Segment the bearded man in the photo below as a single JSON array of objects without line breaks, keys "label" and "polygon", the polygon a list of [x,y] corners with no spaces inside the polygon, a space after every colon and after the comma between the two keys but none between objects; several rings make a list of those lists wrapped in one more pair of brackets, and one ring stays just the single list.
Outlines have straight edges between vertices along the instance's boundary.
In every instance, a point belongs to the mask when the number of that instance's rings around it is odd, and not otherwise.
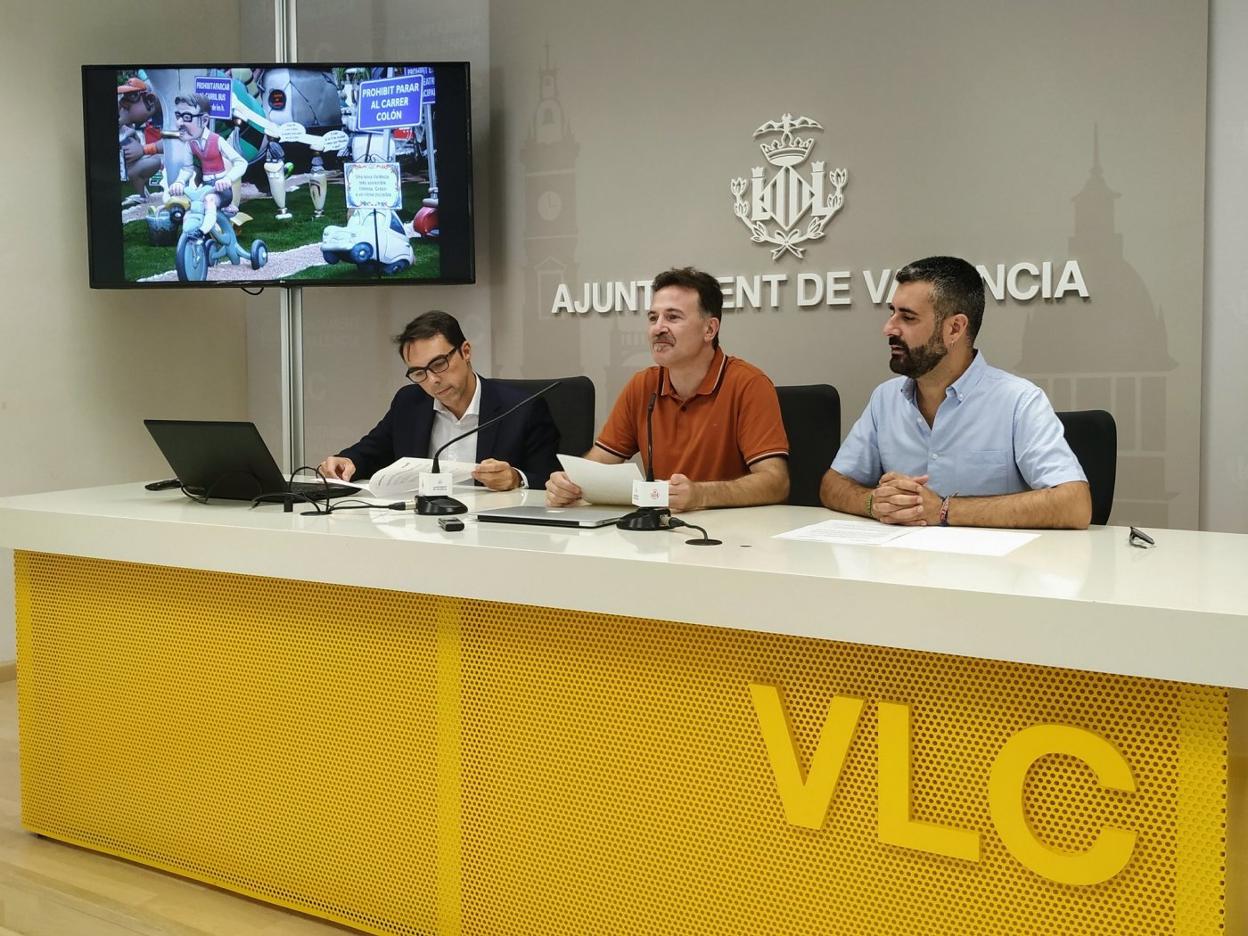
[{"label": "bearded man", "polygon": [[1044,392],[1028,381],[991,366],[974,346],[983,318],[985,295],[982,277],[970,263],[954,257],[931,257],[908,264],[896,274],[897,284],[883,331],[890,345],[890,369],[899,376],[878,386],[821,481],[821,503],[836,511],[867,516],[888,524],[1084,529],[1089,525],[1092,504],[1086,477],[1066,441],[1063,428]]}]

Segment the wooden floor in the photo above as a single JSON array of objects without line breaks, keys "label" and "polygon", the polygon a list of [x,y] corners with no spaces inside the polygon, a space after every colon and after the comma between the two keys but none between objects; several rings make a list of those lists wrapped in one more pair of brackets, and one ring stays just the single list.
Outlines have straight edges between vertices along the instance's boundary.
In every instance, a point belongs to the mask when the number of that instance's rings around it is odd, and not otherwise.
[{"label": "wooden floor", "polygon": [[250,936],[345,936],[352,931],[85,850],[37,838],[20,827],[20,794],[15,681],[0,682],[0,936]]}]

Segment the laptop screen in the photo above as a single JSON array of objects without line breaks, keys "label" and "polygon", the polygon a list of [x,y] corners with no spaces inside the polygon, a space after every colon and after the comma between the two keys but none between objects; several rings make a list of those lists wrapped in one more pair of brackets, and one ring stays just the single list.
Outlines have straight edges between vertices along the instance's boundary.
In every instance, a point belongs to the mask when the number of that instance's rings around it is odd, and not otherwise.
[{"label": "laptop screen", "polygon": [[250,500],[260,495],[288,491],[289,485],[254,424],[249,422],[174,420],[145,420],[144,423],[182,485],[188,492],[214,499]]}]

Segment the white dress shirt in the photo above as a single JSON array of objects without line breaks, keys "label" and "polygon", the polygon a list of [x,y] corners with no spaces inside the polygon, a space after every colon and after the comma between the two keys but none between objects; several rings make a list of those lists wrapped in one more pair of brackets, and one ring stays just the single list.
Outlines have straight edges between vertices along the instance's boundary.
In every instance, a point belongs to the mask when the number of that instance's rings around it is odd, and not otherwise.
[{"label": "white dress shirt", "polygon": [[[475,388],[473,396],[462,417],[457,419],[448,408],[435,398],[433,402],[434,418],[430,436],[430,456],[437,452],[440,447],[457,436],[477,428],[480,422],[480,404],[482,384],[480,378],[475,375]],[[439,460],[453,461],[472,464],[477,462],[476,454],[477,436],[471,435],[448,447]]]},{"label": "white dress shirt", "polygon": [[[476,384],[473,396],[462,418],[457,419],[451,411],[435,398],[433,404],[434,418],[430,438],[430,456],[449,440],[478,427],[480,423],[480,405],[482,385],[480,377],[474,373]],[[441,460],[477,464],[477,435],[472,435],[457,442],[442,453]],[[523,488],[528,486],[527,476],[518,466],[511,466],[518,476],[518,486]]]}]

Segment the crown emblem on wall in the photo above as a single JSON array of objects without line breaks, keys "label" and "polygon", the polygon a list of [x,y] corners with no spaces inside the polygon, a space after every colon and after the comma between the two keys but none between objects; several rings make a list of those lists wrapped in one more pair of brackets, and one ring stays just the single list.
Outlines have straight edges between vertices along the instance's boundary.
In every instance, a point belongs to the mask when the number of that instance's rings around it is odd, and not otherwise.
[{"label": "crown emblem on wall", "polygon": [[780,133],[779,138],[760,144],[760,148],[766,159],[774,165],[783,166],[793,166],[805,161],[815,143],[813,137],[803,139],[795,136],[792,131],[796,129],[811,128],[822,130],[821,124],[809,118],[803,117],[793,118],[791,114],[782,115],[781,121],[767,121],[752,134],[756,138],[771,133]]},{"label": "crown emblem on wall", "polygon": [[[801,260],[806,250],[797,244],[822,238],[826,226],[843,205],[848,173],[843,167],[826,173],[823,161],[812,162],[813,175],[808,181],[796,168],[806,161],[815,144],[814,137],[799,138],[794,131],[809,129],[822,131],[824,126],[811,118],[784,113],[779,121],[769,120],[754,130],[753,138],[777,135],[775,139],[765,140],[758,145],[766,160],[778,169],[770,179],[766,178],[764,166],[752,168],[750,179],[736,178],[731,181],[735,214],[751,232],[752,242],[773,244],[772,259],[777,260],[786,252]],[[825,182],[830,182],[835,190],[825,196]],[[800,225],[808,213],[810,217],[804,228]],[[766,222],[775,222],[776,227],[770,230]],[[750,191],[750,199],[745,198],[747,187]]]}]

